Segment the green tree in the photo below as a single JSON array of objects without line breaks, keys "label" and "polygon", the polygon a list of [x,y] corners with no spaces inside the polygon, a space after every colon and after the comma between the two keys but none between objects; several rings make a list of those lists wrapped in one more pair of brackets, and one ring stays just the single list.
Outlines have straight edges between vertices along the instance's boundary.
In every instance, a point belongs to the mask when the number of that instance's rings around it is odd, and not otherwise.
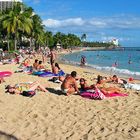
[{"label": "green tree", "polygon": [[16,3],[13,8],[13,10],[9,10],[9,12],[3,15],[2,18],[2,22],[3,28],[7,30],[8,37],[9,36],[11,36],[11,34],[14,38],[14,42],[15,50],[17,50],[17,41],[19,36],[19,32],[24,32],[22,33],[26,32],[28,35],[31,31],[32,27],[32,21],[26,12],[25,13],[23,9],[24,5],[20,3]]}]

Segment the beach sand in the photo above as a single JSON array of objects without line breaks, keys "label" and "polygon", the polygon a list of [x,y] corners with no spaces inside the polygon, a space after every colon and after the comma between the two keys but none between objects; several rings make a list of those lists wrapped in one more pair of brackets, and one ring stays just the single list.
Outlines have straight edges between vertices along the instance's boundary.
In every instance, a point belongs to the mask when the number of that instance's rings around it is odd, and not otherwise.
[{"label": "beach sand", "polygon": [[[61,95],[60,88],[60,84],[48,81],[49,78],[42,78],[35,76],[29,75],[22,73],[12,73],[14,74],[10,77],[5,78],[6,82],[1,84],[0,85],[0,140],[7,139],[32,140],[129,140],[127,139],[136,140],[140,140],[140,92],[132,90],[123,90],[130,95],[127,97],[115,97],[109,98],[102,100],[91,100],[83,98],[77,95],[65,96]],[[6,84],[13,84],[23,82],[28,82],[31,81],[38,81],[42,84],[48,84],[48,93],[38,92],[35,96],[31,98],[25,97],[18,95],[12,95],[6,94],[4,89]],[[86,78],[89,84],[96,82],[91,80],[97,77],[98,73],[94,70],[72,66],[64,64],[60,64],[60,66],[67,74],[74,70],[78,71],[78,76]],[[9,70],[13,72],[16,70],[18,65],[12,64],[10,65],[0,65],[0,70]]]}]

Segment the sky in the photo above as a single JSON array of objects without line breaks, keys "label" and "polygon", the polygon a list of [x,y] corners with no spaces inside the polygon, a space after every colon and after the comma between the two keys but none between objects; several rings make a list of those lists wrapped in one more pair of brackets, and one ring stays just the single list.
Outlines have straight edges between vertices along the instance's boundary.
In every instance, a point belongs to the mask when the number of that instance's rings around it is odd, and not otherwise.
[{"label": "sky", "polygon": [[140,0],[23,0],[23,2],[27,5],[32,7],[36,13],[40,16],[43,21],[43,23],[48,31],[52,31],[54,34],[57,32],[77,34],[80,38],[84,32],[87,36],[87,40],[90,41],[108,41],[115,38],[118,39],[121,46],[132,47],[140,47]]}]

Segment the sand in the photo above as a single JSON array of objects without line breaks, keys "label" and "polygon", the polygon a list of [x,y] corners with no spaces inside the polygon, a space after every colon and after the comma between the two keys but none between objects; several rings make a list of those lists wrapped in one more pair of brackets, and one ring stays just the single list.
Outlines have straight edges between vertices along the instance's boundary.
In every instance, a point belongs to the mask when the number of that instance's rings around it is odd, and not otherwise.
[{"label": "sand", "polygon": [[[127,97],[115,97],[109,98],[102,100],[91,100],[83,98],[77,95],[67,96],[61,95],[60,88],[60,84],[48,81],[49,78],[40,78],[36,76],[29,75],[22,73],[12,73],[14,74],[10,77],[5,78],[6,82],[1,84],[0,85],[0,140],[10,139],[27,140],[130,140],[140,140],[140,92],[132,90],[123,90],[130,95]],[[35,96],[31,98],[25,97],[18,95],[10,95],[5,93],[4,89],[5,85],[12,83],[28,82],[29,81],[38,81],[43,84],[48,84],[48,93],[38,92]],[[86,78],[89,84],[96,82],[91,80],[98,76],[98,72],[84,68],[77,67],[64,64],[60,64],[61,68],[67,73],[69,73],[74,70],[78,71],[78,76]],[[0,65],[0,70],[9,70],[13,72],[16,70],[18,65],[12,64],[10,65]]]}]

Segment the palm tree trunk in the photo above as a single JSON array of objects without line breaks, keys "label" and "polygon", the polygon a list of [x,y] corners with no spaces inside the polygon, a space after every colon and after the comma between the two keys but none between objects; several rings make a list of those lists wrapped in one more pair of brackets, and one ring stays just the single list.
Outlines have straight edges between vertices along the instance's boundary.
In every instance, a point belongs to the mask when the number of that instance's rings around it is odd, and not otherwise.
[{"label": "palm tree trunk", "polygon": [[30,37],[30,48],[32,48],[32,37]]},{"label": "palm tree trunk", "polygon": [[8,42],[8,51],[10,51],[9,38],[7,42]]},{"label": "palm tree trunk", "polygon": [[17,40],[15,36],[15,43],[14,46],[15,44],[14,48],[16,52],[17,49]]}]

